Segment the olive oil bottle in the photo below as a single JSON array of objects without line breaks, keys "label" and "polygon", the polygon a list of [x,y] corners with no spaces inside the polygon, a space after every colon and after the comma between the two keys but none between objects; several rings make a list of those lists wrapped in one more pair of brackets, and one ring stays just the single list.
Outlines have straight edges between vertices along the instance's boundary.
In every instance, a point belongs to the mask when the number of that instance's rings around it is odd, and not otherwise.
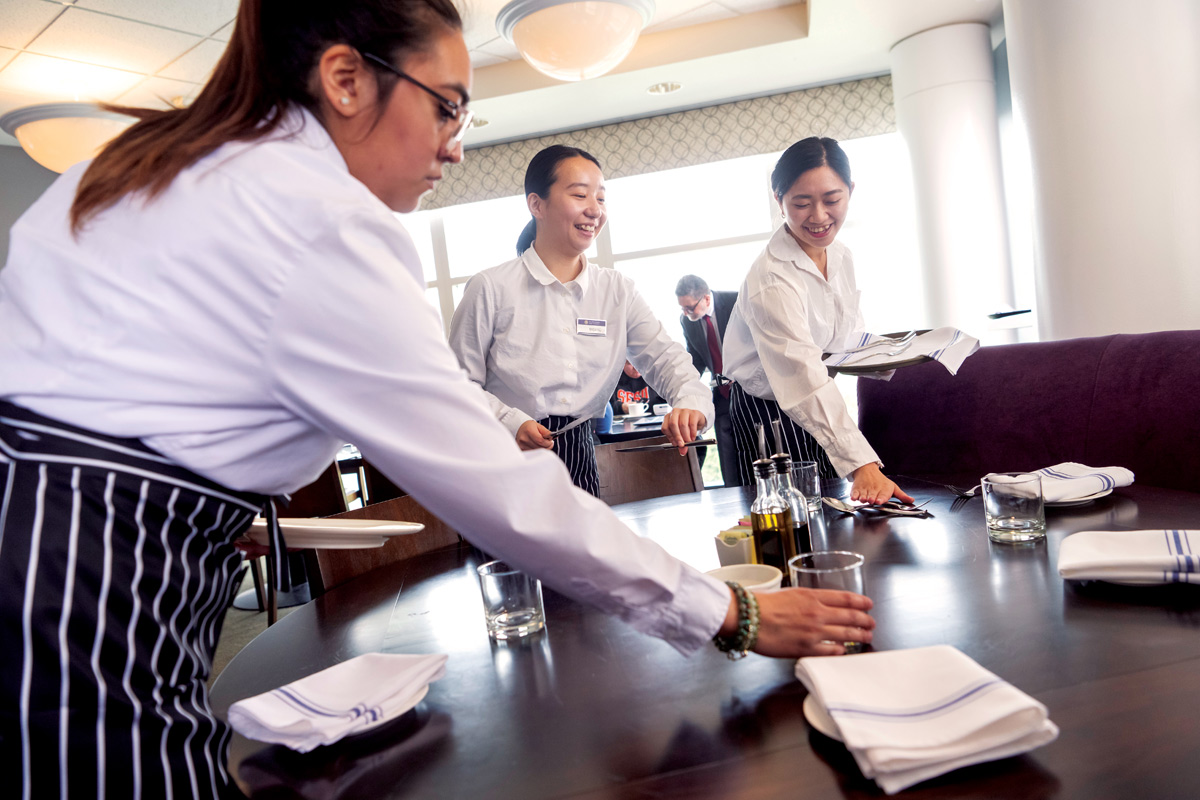
[{"label": "olive oil bottle", "polygon": [[751,507],[751,518],[756,562],[778,567],[786,578],[788,571],[787,561],[797,555],[790,506],[780,495],[775,480],[775,466],[770,459],[760,459],[753,464],[757,485],[757,495]]},{"label": "olive oil bottle", "polygon": [[803,494],[796,489],[792,481],[792,463],[790,455],[786,453],[777,453],[770,457],[775,467],[777,487],[780,496],[788,505],[791,511],[794,546],[798,554],[813,552],[807,507]]}]

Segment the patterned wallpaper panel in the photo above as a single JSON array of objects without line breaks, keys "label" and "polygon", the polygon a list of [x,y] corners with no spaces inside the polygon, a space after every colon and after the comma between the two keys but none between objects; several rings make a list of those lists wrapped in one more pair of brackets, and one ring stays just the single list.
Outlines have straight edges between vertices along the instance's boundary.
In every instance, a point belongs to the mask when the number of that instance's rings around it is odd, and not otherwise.
[{"label": "patterned wallpaper panel", "polygon": [[606,178],[615,178],[783,150],[794,142],[813,134],[843,140],[894,132],[896,128],[890,75],[709,107],[470,150],[461,164],[451,167],[438,189],[424,200],[421,207],[428,209],[522,194],[525,168],[537,151],[556,142],[577,146],[594,154],[603,165]]}]

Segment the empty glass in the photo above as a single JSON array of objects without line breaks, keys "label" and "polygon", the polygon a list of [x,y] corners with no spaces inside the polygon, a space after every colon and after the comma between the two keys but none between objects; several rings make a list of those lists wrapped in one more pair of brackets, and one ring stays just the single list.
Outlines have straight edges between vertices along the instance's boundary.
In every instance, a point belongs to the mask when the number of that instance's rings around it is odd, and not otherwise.
[{"label": "empty glass", "polygon": [[821,502],[822,493],[821,482],[816,461],[800,461],[793,464],[792,472],[793,486],[804,495],[810,517],[821,512],[822,500]]},{"label": "empty glass", "polygon": [[[792,586],[800,588],[841,590],[862,594],[866,591],[863,567],[865,559],[863,555],[848,551],[821,551],[799,555],[789,561],[788,565]],[[842,642],[847,654],[862,652],[865,646],[859,642]]]},{"label": "empty glass", "polygon": [[477,569],[484,607],[488,634],[495,639],[520,638],[542,630],[545,623],[540,581],[514,569],[502,561],[496,560],[481,565]]},{"label": "empty glass", "polygon": [[994,542],[1007,543],[1033,542],[1044,538],[1046,525],[1040,476],[1034,473],[991,473],[981,480],[981,490],[989,538]]}]

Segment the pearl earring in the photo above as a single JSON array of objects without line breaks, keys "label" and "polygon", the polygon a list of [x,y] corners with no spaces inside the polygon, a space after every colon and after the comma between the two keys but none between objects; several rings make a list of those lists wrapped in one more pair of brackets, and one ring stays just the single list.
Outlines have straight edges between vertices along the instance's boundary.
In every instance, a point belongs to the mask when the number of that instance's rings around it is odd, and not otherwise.
[{"label": "pearl earring", "polygon": [[346,96],[342,96],[340,99],[340,103],[344,106],[348,106],[350,103],[350,98]]}]

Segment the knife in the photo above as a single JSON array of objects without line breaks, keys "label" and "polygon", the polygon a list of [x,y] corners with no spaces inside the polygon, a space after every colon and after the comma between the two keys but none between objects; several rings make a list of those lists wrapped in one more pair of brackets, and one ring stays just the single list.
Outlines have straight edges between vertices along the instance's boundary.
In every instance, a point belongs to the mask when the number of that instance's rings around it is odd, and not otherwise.
[{"label": "knife", "polygon": [[586,422],[590,421],[590,418],[579,418],[560,429],[551,433],[549,437],[551,439],[556,439],[564,433],[585,423]]},{"label": "knife", "polygon": [[[675,444],[668,443],[663,444],[649,445],[623,448],[615,452],[627,452],[677,449]],[[716,439],[703,439],[686,443],[683,447],[695,447],[716,445]]]}]

